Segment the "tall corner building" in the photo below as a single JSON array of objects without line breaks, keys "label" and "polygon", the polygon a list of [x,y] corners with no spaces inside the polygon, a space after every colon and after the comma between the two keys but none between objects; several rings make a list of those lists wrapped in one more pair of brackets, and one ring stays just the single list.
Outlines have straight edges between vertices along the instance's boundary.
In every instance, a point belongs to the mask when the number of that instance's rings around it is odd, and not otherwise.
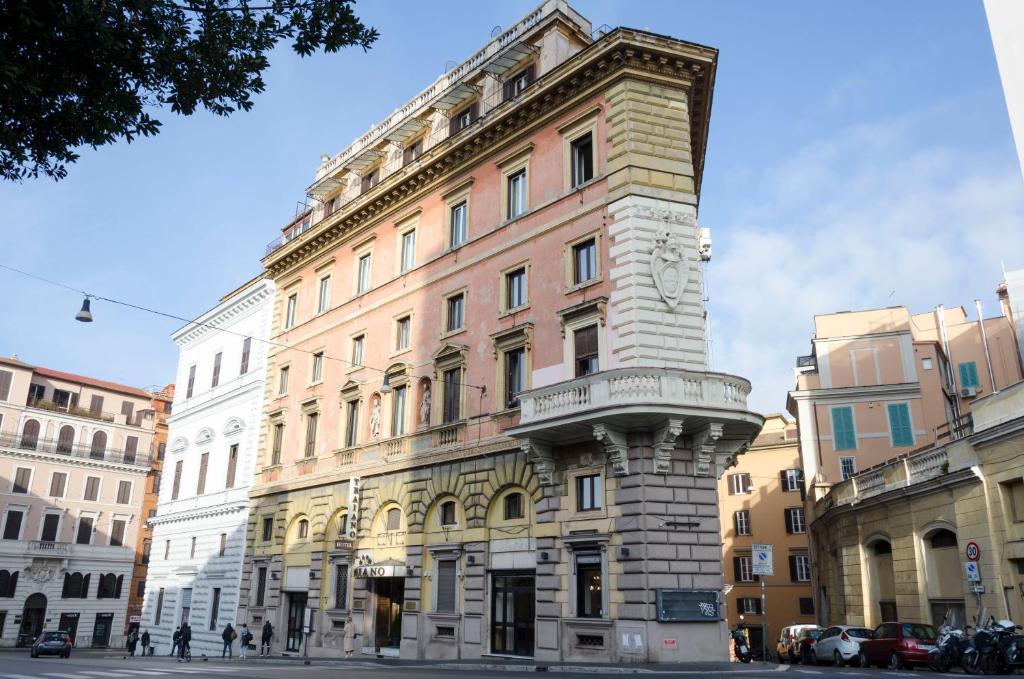
[{"label": "tall corner building", "polygon": [[740,377],[708,372],[701,263],[710,257],[710,239],[696,221],[717,60],[717,50],[649,32],[595,27],[562,0],[549,0],[430,85],[338,154],[323,157],[308,192],[314,206],[287,224],[261,262],[277,285],[261,446],[251,498],[238,620],[259,631],[268,620],[274,628],[273,653],[341,654],[346,625],[353,625],[358,653],[409,658],[533,657],[537,659],[633,662],[725,659],[728,645],[720,599],[723,583],[717,478],[759,432],[763,419],[746,408],[750,384]]}]

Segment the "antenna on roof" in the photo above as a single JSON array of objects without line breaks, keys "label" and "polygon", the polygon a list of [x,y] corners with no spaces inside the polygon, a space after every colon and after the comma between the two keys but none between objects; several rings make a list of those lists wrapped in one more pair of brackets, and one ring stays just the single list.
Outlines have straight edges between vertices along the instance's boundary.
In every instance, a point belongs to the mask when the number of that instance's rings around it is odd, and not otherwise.
[{"label": "antenna on roof", "polygon": [[499,25],[497,25],[492,28],[490,35],[491,39],[497,37],[502,31],[502,27]]}]

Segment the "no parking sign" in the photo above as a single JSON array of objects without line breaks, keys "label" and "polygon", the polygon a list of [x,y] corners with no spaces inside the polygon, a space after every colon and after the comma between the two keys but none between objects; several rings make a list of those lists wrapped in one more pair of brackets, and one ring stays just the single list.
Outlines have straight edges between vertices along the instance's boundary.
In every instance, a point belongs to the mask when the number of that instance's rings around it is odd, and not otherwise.
[{"label": "no parking sign", "polygon": [[774,575],[773,568],[773,559],[772,555],[773,549],[773,545],[769,544],[756,544],[752,546],[752,574],[756,575],[769,576]]}]

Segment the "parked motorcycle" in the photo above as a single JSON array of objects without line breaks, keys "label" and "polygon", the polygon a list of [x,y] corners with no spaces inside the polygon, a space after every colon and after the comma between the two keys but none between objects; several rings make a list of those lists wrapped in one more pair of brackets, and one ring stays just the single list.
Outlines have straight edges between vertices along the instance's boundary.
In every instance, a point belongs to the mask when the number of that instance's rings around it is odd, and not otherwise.
[{"label": "parked motorcycle", "polygon": [[962,666],[966,672],[973,674],[1009,674],[1016,670],[1024,668],[1024,638],[1015,632],[1022,628],[1009,620],[996,621],[992,617],[988,625],[978,628],[963,653]]},{"label": "parked motorcycle", "polygon": [[944,624],[939,627],[935,648],[929,651],[928,664],[930,669],[937,672],[947,672],[951,668],[962,664],[964,652],[970,644],[966,631]]},{"label": "parked motorcycle", "polygon": [[749,648],[746,632],[742,627],[743,616],[740,616],[740,620],[736,627],[732,630],[731,635],[733,639],[735,655],[738,660],[743,663],[750,663],[752,659],[752,655]]}]

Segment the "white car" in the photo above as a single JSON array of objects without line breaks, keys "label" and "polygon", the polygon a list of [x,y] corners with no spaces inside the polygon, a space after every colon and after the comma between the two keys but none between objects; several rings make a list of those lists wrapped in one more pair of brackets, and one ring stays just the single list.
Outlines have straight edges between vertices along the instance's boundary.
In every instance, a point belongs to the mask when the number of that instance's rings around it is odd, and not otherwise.
[{"label": "white car", "polygon": [[813,648],[811,652],[812,663],[832,662],[838,667],[854,661],[858,656],[861,641],[870,639],[872,635],[872,630],[862,627],[842,625],[830,627],[824,630]]}]

